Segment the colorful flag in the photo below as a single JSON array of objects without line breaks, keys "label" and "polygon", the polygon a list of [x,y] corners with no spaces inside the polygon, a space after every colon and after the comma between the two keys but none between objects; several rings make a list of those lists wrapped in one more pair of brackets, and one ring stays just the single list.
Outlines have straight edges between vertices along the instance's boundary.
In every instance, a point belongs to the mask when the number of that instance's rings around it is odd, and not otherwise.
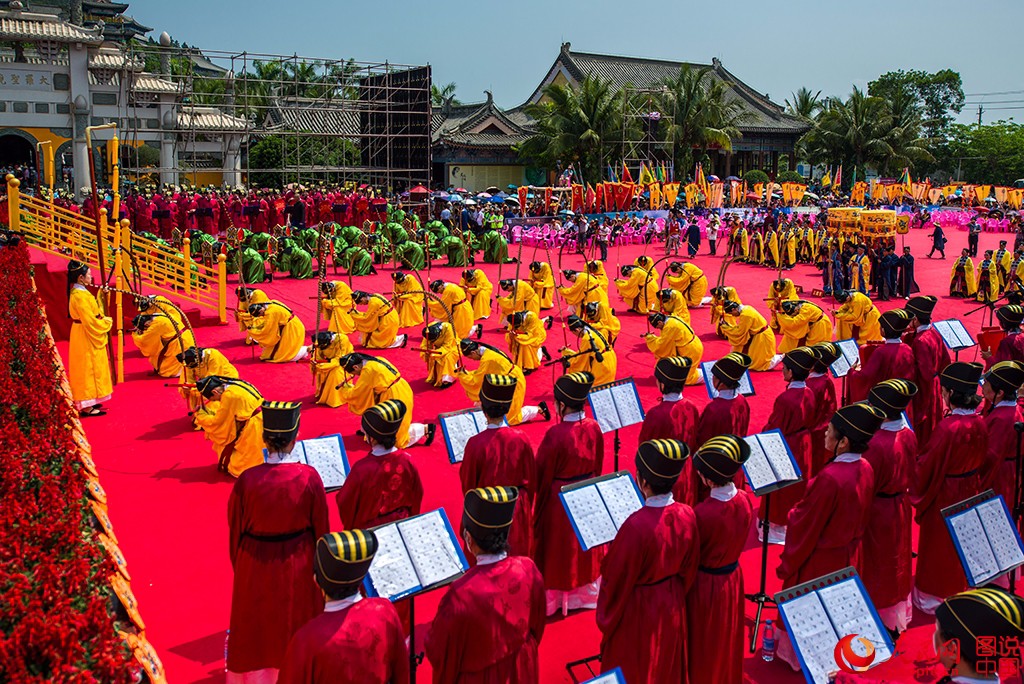
[{"label": "colorful flag", "polygon": [[649,168],[643,161],[641,164],[638,182],[641,186],[647,186],[658,181],[651,172]]},{"label": "colorful flag", "polygon": [[679,190],[679,183],[666,183],[663,188],[665,199],[670,208],[674,207],[675,205]]},{"label": "colorful flag", "polygon": [[621,176],[621,182],[626,183],[630,183],[634,182],[628,167],[626,165],[623,161],[623,170]]},{"label": "colorful flag", "polygon": [[820,184],[822,188],[830,187],[832,184],[832,182],[830,170],[827,169],[824,175],[821,180]]},{"label": "colorful flag", "polygon": [[833,182],[835,189],[840,190],[842,182],[842,165],[840,164],[836,172]]}]

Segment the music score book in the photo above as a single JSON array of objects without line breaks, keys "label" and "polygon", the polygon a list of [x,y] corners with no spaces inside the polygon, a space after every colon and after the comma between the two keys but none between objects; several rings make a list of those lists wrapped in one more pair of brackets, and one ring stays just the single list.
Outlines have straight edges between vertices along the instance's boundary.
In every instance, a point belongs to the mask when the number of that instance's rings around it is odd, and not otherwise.
[{"label": "music score book", "polygon": [[[700,367],[706,390],[709,398],[713,399],[717,397],[719,393],[713,386],[713,381],[712,368],[717,361],[706,361],[701,363]],[[736,390],[738,394],[746,396],[751,396],[755,394],[751,376],[749,371],[745,371],[739,382],[739,386]]]},{"label": "music score book", "polygon": [[829,684],[829,673],[839,671],[835,653],[836,646],[843,637],[855,635],[851,646],[858,655],[866,655],[866,649],[857,637],[866,639],[875,649],[875,657],[870,668],[892,658],[894,645],[854,568],[849,567],[843,570],[779,592],[775,596],[779,612],[799,660],[802,671],[808,684]]},{"label": "music score book", "polygon": [[582,549],[586,551],[612,541],[625,520],[634,512],[643,506],[643,498],[632,476],[626,470],[578,482],[562,487],[559,496]]},{"label": "music score book", "polygon": [[595,418],[604,434],[631,425],[643,422],[645,414],[633,378],[624,379],[592,388],[588,396],[588,400]]},{"label": "music score book", "polygon": [[945,508],[941,511],[963,567],[970,587],[982,586],[1024,564],[1024,547],[1005,500],[990,489],[980,494]]},{"label": "music score book", "polygon": [[748,483],[756,495],[761,496],[778,490],[800,481],[802,476],[799,466],[781,430],[777,429],[749,436],[744,438],[751,449],[750,457],[742,466]]},{"label": "music score book", "polygon": [[471,408],[458,411],[440,414],[439,417],[449,459],[452,464],[461,463],[464,457],[465,447],[470,438],[482,432],[487,426],[487,419],[480,408]]},{"label": "music score book", "polygon": [[[350,471],[350,466],[342,438],[340,434],[326,436],[298,441],[291,453],[293,457],[297,457],[298,461],[314,468],[321,477],[326,491],[331,491],[339,489],[343,486]],[[268,452],[265,448],[263,451],[265,462],[268,456]]]},{"label": "music score book", "polygon": [[594,678],[587,680],[580,684],[627,684],[621,669],[617,667]]},{"label": "music score book", "polygon": [[948,320],[938,321],[933,322],[933,326],[942,339],[945,345],[952,351],[959,351],[974,346],[976,343],[961,321],[953,319]]},{"label": "music score book", "polygon": [[851,339],[840,340],[835,343],[841,352],[841,356],[834,362],[830,364],[829,368],[835,378],[842,378],[849,374],[851,369],[860,363],[860,354],[859,347],[855,339]]},{"label": "music score book", "polygon": [[395,601],[445,585],[456,579],[470,568],[457,539],[454,530],[443,508],[427,513],[373,528],[378,542],[378,548],[364,583],[368,596],[376,596]]}]

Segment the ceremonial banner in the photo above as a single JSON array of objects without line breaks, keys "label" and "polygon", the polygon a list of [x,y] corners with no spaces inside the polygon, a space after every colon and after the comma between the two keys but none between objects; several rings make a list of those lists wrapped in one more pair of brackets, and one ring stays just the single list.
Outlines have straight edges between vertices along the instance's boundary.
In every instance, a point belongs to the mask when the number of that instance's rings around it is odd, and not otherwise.
[{"label": "ceremonial banner", "polygon": [[596,210],[600,212],[608,210],[606,202],[606,191],[605,189],[606,183],[598,183],[595,190],[596,204]]},{"label": "ceremonial banner", "polygon": [[546,213],[551,207],[552,189],[549,187],[547,187],[543,189],[544,191],[544,209]]},{"label": "ceremonial banner", "polygon": [[651,209],[656,209],[661,206],[662,198],[661,188],[658,183],[654,183],[649,186],[649,205]]},{"label": "ceremonial banner", "polygon": [[679,190],[679,183],[666,183],[663,187],[666,202],[670,208],[675,205]]},{"label": "ceremonial banner", "polygon": [[699,188],[695,183],[691,183],[685,186],[686,203],[688,208],[693,208],[697,201],[697,197],[699,193]]},{"label": "ceremonial banner", "polygon": [[594,213],[598,211],[598,203],[597,194],[594,188],[589,184],[587,184],[585,199],[586,211],[589,213]]},{"label": "ceremonial banner", "polygon": [[521,215],[525,216],[526,212],[527,205],[528,187],[522,186],[517,189],[517,194],[520,204],[520,211]]},{"label": "ceremonial banner", "polygon": [[761,183],[755,183],[753,191],[757,196],[759,200],[763,197],[764,193],[765,184]]},{"label": "ceremonial banner", "polygon": [[1008,191],[1009,189],[1005,187],[995,187],[994,190],[996,200],[1000,203],[1007,203]]},{"label": "ceremonial banner", "polygon": [[582,185],[573,184],[571,187],[571,208],[573,212],[579,213],[585,211],[584,202],[584,189]]},{"label": "ceremonial banner", "polygon": [[720,182],[715,182],[710,185],[708,194],[706,197],[706,206],[710,208],[720,208],[723,206],[724,196],[724,185]]},{"label": "ceremonial banner", "polygon": [[928,200],[930,204],[937,204],[942,197],[943,193],[943,189],[930,189],[928,192]]},{"label": "ceremonial banner", "polygon": [[982,205],[991,193],[992,187],[991,185],[980,185],[975,187],[975,192],[976,200],[977,204]]}]

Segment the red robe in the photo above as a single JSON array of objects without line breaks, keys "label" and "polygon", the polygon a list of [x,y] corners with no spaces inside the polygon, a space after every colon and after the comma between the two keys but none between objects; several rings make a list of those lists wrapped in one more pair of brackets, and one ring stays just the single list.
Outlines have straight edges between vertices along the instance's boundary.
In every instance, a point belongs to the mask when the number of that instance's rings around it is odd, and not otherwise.
[{"label": "red robe", "polygon": [[[747,436],[749,431],[750,413],[749,405],[745,397],[737,393],[733,399],[715,398],[705,405],[698,422],[695,448],[699,448],[712,437],[727,434],[743,437]],[[697,471],[690,466],[689,470],[692,490],[694,494],[694,501],[698,503],[706,499],[710,493],[710,489],[701,480]],[[745,477],[741,468],[732,480],[739,490],[745,488]]]},{"label": "red robe", "polygon": [[394,608],[388,600],[376,598],[365,598],[339,611],[323,613],[304,625],[294,636],[288,646],[284,664],[279,675],[278,684],[334,684],[340,682],[352,684],[372,684],[403,683],[409,680],[409,657],[402,625]]},{"label": "red robe", "polygon": [[863,457],[872,467],[875,486],[863,542],[863,569],[860,576],[876,608],[884,609],[906,600],[913,586],[912,559],[912,508],[909,495],[909,490],[918,448],[916,436],[908,426],[896,431],[881,429],[873,436]]},{"label": "red robe", "polygon": [[1014,429],[1014,424],[1017,419],[1016,412],[1016,403],[1013,402],[1006,406],[997,406],[989,411],[984,418],[988,436],[988,453],[985,465],[983,466],[981,490],[993,489],[996,494],[1002,495],[1011,511],[1015,502],[1014,487],[1016,476],[1016,463],[1017,435]]},{"label": "red robe", "polygon": [[[260,464],[244,471],[235,482],[228,502],[229,552],[234,571],[227,670],[240,673],[282,666],[288,641],[299,628],[323,611],[323,597],[313,578],[313,559],[316,540],[329,530],[328,512],[323,483],[317,471],[303,463]],[[280,542],[264,538],[294,535]]]},{"label": "red robe", "polygon": [[520,429],[506,426],[494,429],[486,429],[468,440],[459,472],[463,494],[473,489],[490,486],[516,486],[519,492],[509,537],[509,555],[530,557],[532,552],[533,532],[533,494],[537,479],[536,463],[531,442]]},{"label": "red robe", "polygon": [[941,509],[976,495],[982,491],[981,469],[987,459],[988,437],[984,419],[975,414],[967,415],[951,414],[939,422],[926,446],[917,459],[911,490],[912,501],[916,511],[915,518],[920,527],[915,587],[921,591],[940,598],[945,598],[967,589],[966,578],[946,525],[941,513]]},{"label": "red robe", "polygon": [[916,364],[916,370],[914,381],[918,388],[918,392],[914,397],[911,404],[913,426],[919,445],[927,445],[932,432],[943,415],[943,407],[938,374],[951,363],[949,352],[939,335],[932,326],[925,330],[913,334],[909,341],[913,351]]},{"label": "red robe", "polygon": [[820,375],[810,375],[806,381],[807,386],[814,398],[813,426],[810,432],[811,444],[811,466],[809,472],[805,474],[805,478],[809,478],[821,470],[831,457],[824,449],[824,437],[829,423],[838,406],[838,402],[834,380],[827,371]]},{"label": "red robe", "polygon": [[545,587],[549,590],[568,591],[591,583],[599,577],[601,560],[606,549],[602,546],[584,552],[581,548],[559,497],[561,487],[573,482],[601,475],[603,471],[603,436],[597,422],[589,418],[576,422],[562,422],[550,428],[545,434],[537,450],[537,497],[534,509],[534,559],[544,578]]},{"label": "red robe", "polygon": [[[807,487],[808,473],[810,466],[810,435],[809,428],[813,427],[814,399],[812,392],[805,387],[789,387],[777,396],[770,417],[761,432],[780,428],[804,477],[801,481],[772,493],[771,509],[768,514],[769,521],[777,525],[786,525],[789,512],[802,498]],[[762,498],[759,515],[763,520],[765,515],[765,502]]]},{"label": "red robe", "polygon": [[[673,439],[685,442],[692,452],[695,448],[696,429],[699,417],[698,410],[692,401],[681,397],[678,401],[661,401],[647,412],[641,427],[638,444],[654,439]],[[673,495],[678,502],[693,506],[694,501],[694,491],[692,487],[692,477],[690,459],[687,459],[684,469],[673,489]]]},{"label": "red robe", "polygon": [[511,556],[491,564],[475,566],[454,582],[440,603],[425,644],[426,656],[433,667],[433,681],[437,684],[532,684],[539,681],[538,647],[545,628],[545,587],[539,571],[529,558]]},{"label": "red robe", "polygon": [[420,514],[423,495],[423,488],[419,473],[409,454],[402,449],[380,456],[370,454],[355,463],[344,485],[335,495],[343,529],[365,529]]},{"label": "red robe", "polygon": [[914,352],[911,346],[902,342],[894,343],[887,342],[878,346],[861,369],[850,371],[850,402],[867,400],[869,390],[880,382],[891,379],[904,379],[913,382],[916,377],[916,365]]},{"label": "red robe", "polygon": [[[728,502],[710,497],[696,505],[695,511],[700,542],[699,569],[686,601],[688,624],[698,626],[689,631],[688,651],[692,654],[714,654],[714,657],[693,657],[688,660],[690,684],[734,684],[743,681],[745,611],[742,568],[738,564],[752,523],[754,502],[752,495],[739,490]],[[726,571],[731,564],[737,566],[730,572]]]},{"label": "red robe", "polygon": [[861,457],[851,462],[831,461],[811,481],[802,500],[789,512],[786,543],[781,555],[777,575],[783,582],[784,589],[851,566],[862,572],[861,554],[862,543],[874,490],[874,477],[869,463]]},{"label": "red robe", "polygon": [[1017,332],[1011,332],[1001,340],[996,350],[991,357],[985,361],[986,369],[997,363],[1011,360],[1024,363],[1024,334]]},{"label": "red robe", "polygon": [[679,503],[672,503],[665,507],[645,506],[631,515],[623,524],[609,548],[602,566],[602,585],[596,615],[597,626],[602,633],[601,654],[602,672],[621,666],[625,681],[631,684],[685,683],[687,670],[687,594],[694,582],[699,560],[699,539],[695,513],[690,507]]}]

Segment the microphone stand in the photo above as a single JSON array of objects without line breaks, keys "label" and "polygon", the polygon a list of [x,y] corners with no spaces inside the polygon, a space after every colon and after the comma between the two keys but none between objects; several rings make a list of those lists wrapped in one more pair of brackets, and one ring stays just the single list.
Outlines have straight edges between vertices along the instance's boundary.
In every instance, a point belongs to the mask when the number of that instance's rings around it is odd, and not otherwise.
[{"label": "microphone stand", "polygon": [[[1019,531],[1021,525],[1022,515],[1024,515],[1024,492],[1021,491],[1024,484],[1024,472],[1022,472],[1024,461],[1021,457],[1022,439],[1024,439],[1024,422],[1014,422],[1014,429],[1016,433],[1016,451],[1014,455],[1014,498],[1012,516],[1014,523]],[[1015,593],[1017,569],[1010,573],[1009,582],[1010,593]]]}]

